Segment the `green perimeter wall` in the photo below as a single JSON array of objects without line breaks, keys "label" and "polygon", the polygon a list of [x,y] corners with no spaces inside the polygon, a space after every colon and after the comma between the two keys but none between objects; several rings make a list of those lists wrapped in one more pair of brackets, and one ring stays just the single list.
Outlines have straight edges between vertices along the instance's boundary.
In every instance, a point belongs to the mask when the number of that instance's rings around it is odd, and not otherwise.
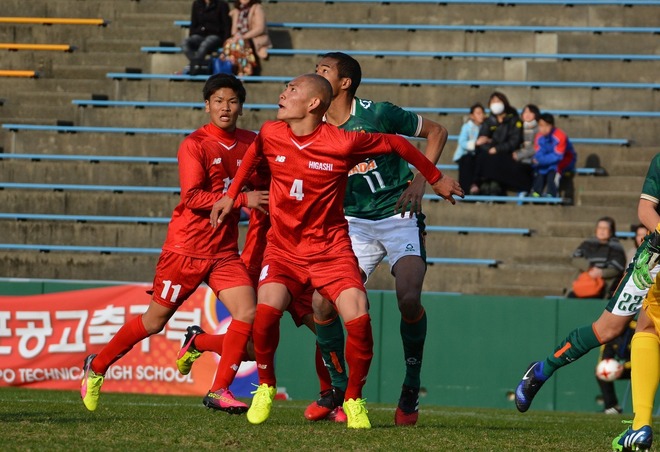
[{"label": "green perimeter wall", "polygon": [[[420,398],[420,405],[513,408],[513,402],[509,397],[530,362],[545,358],[572,328],[593,322],[600,315],[606,303],[601,300],[551,299],[434,294],[427,293],[422,296],[428,319],[428,331],[422,375],[422,384],[427,396]],[[403,353],[399,332],[399,316],[395,294],[388,291],[369,291],[374,339],[374,357],[364,395],[371,402],[396,403],[404,373]],[[535,399],[534,410],[593,411],[602,409],[595,400],[600,391],[593,375],[599,351],[594,350],[580,360],[560,370],[548,381]],[[286,387],[288,394],[294,399],[311,399],[319,391],[314,366],[314,341],[305,326],[297,330],[286,313],[283,318],[281,340],[277,357],[278,386]],[[26,295],[79,289],[108,285],[103,283],[27,282],[0,282],[0,295]],[[627,381],[616,382],[619,399],[626,412],[632,411]]]}]

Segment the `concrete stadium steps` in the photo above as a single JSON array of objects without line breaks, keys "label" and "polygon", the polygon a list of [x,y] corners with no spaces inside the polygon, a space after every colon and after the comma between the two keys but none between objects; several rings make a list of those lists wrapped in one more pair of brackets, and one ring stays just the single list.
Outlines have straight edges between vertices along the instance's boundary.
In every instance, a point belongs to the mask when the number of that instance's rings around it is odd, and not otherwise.
[{"label": "concrete stadium steps", "polygon": [[[445,201],[424,203],[423,210],[426,216],[426,225],[462,225],[477,226],[530,228],[535,231],[533,235],[552,236],[552,231],[548,226],[560,222],[567,222],[590,223],[595,226],[596,220],[605,215],[612,216],[619,225],[627,225],[637,222],[637,200],[624,204],[616,204],[612,203],[604,205],[565,206],[553,205],[528,205],[477,203],[465,203],[459,202],[453,206]],[[499,240],[499,236],[494,237],[490,235],[490,240]],[[529,237],[521,237],[519,241],[523,241]]]},{"label": "concrete stadium steps", "polygon": [[[615,188],[619,191],[629,193],[633,193],[638,196],[642,188],[641,184],[645,175],[645,170],[648,169],[648,163],[641,174],[633,174],[625,176],[618,176],[611,175],[604,177],[582,177],[576,184],[579,188],[579,190],[588,192],[595,191],[607,191]],[[619,170],[616,167],[614,171]]]},{"label": "concrete stadium steps", "polygon": [[555,237],[533,234],[529,237],[521,237],[516,235],[466,234],[429,232],[426,237],[427,256],[432,257],[467,257],[481,259],[491,258],[500,260],[506,263],[512,258],[518,256],[527,257],[546,250],[550,250],[554,253],[564,255],[566,259],[565,264],[569,264],[569,258],[580,243],[594,231],[596,220],[594,219],[591,229],[587,235],[580,238]]},{"label": "concrete stadium steps", "polygon": [[[597,218],[593,218],[595,220],[582,222],[576,221],[561,221],[551,222],[547,224],[545,233],[555,237],[570,237],[583,240],[584,238],[594,234]],[[617,232],[631,231],[631,225],[639,223],[639,221],[633,218],[630,222],[616,223],[617,228]],[[633,246],[632,240],[626,240],[620,239],[621,243],[626,249]]]},{"label": "concrete stadium steps", "polygon": [[97,253],[54,252],[48,253],[41,253],[29,251],[9,251],[3,250],[3,257],[0,261],[0,273],[6,277],[29,278],[98,280],[113,280],[143,282],[152,281],[154,276],[158,255],[133,255],[121,254],[101,255]]},{"label": "concrete stadium steps", "polygon": [[341,36],[341,47],[345,49],[356,49],[375,50],[379,49],[429,51],[501,52],[576,53],[632,53],[655,54],[659,45],[657,35],[649,34],[628,35],[617,33],[610,33],[599,35],[583,33],[531,33],[527,36],[518,32],[506,31],[490,31],[483,33],[467,33],[460,31],[424,30],[412,32],[404,30],[364,30],[303,29],[299,30],[272,29],[270,33],[275,47],[284,48],[327,48],[329,42],[336,42],[337,37]]},{"label": "concrete stadium steps", "polygon": [[[16,133],[4,133],[5,137],[4,146],[5,152],[27,153],[42,152],[49,149],[56,153],[73,154],[84,154],[150,156],[154,155],[175,157],[180,143],[184,139],[184,135],[153,135],[149,134],[127,135],[112,133],[102,133],[98,134],[86,133],[61,133],[45,131],[20,131]],[[204,124],[201,120],[197,126],[191,124],[191,128]]]},{"label": "concrete stadium steps", "polygon": [[75,161],[61,161],[43,160],[38,162],[27,160],[0,160],[0,171],[3,175],[3,182],[69,184],[146,186],[179,187],[178,166],[173,164],[125,163],[106,162],[100,163],[95,163]]},{"label": "concrete stadium steps", "polygon": [[50,70],[56,70],[62,66],[82,66],[97,65],[101,62],[106,63],[109,67],[118,68],[123,71],[127,67],[143,67],[148,59],[148,57],[142,53],[133,51],[118,54],[114,52],[90,52],[76,51],[68,53],[66,52],[47,52],[25,51],[3,53],[3,68],[22,68],[29,67],[40,68],[42,65]]},{"label": "concrete stadium steps", "polygon": [[[503,91],[509,98],[512,104],[519,106],[532,102],[548,109],[581,109],[610,110],[614,106],[621,110],[660,111],[660,92],[647,89],[608,88],[598,89],[575,87],[544,87],[536,89],[525,86],[469,86],[465,85],[451,86],[404,86],[393,84],[371,84],[363,83],[359,88],[361,97],[376,100],[386,99],[399,105],[422,107],[446,107],[465,108],[477,101],[485,103],[492,92],[496,90]],[[202,83],[194,81],[146,80],[115,80],[115,91],[111,98],[119,100],[142,99],[167,99],[173,101],[189,101],[201,98]],[[278,96],[284,88],[283,82],[247,82],[248,103],[277,103]],[[269,74],[283,77],[289,74]],[[292,78],[300,74],[292,73]]]},{"label": "concrete stadium steps", "polygon": [[[310,19],[309,12],[312,7],[316,17],[331,17],[338,21],[389,21],[393,23],[413,21],[424,22],[430,20],[449,24],[463,23],[467,20],[475,24],[499,23],[504,24],[563,25],[578,26],[648,26],[652,8],[639,5],[628,7],[621,5],[575,5],[570,7],[562,5],[526,5],[504,6],[496,4],[409,4],[403,3],[381,4],[369,4],[361,3],[340,4],[312,2],[285,2],[267,1],[263,4],[269,20],[305,21]],[[102,17],[115,20],[130,20],[131,16],[154,15],[159,18],[168,15],[178,15],[180,20],[189,19],[190,1],[180,0],[120,2],[121,7],[116,7],[114,2],[95,0],[78,1],[68,0],[46,3],[3,0],[3,14],[10,16],[34,16],[69,17],[74,10],[77,16]]]},{"label": "concrete stadium steps", "polygon": [[508,25],[586,26],[650,26],[649,8],[636,6],[632,8],[613,5],[608,6],[580,5],[569,7],[562,5],[544,5],[502,6],[494,4],[444,4],[440,3],[418,4],[393,3],[389,4],[376,4],[352,3],[348,5],[340,3],[308,3],[264,2],[268,20],[277,21],[302,22],[310,20],[308,7],[313,7],[316,17],[332,18],[334,22],[393,23],[489,24]]},{"label": "concrete stadium steps", "polygon": [[[660,69],[660,61],[634,61],[630,62],[581,60],[565,61],[540,61],[519,59],[505,60],[492,58],[484,59],[463,58],[441,59],[406,57],[386,57],[382,58],[357,56],[363,68],[363,78],[410,78],[410,66],[414,67],[415,78],[432,79],[505,80],[555,81],[560,80],[585,81],[619,81],[653,83],[657,81],[657,73]],[[274,75],[279,74],[312,72],[321,57],[316,56],[298,55],[294,57],[272,55],[265,64],[265,70]]]},{"label": "concrete stadium steps", "polygon": [[[191,124],[198,123],[209,117],[201,110],[178,108],[150,108],[148,114],[145,109],[127,108],[87,108],[78,108],[76,125],[87,126],[101,125],[123,127],[129,124],[133,127],[186,128]],[[635,143],[643,145],[651,145],[655,143],[657,138],[653,127],[658,118],[632,118],[624,120],[614,117],[581,117],[575,116],[568,118],[556,118],[556,125],[564,130],[570,137],[593,138],[625,138],[630,136],[631,130],[635,130]],[[246,110],[240,120],[240,126],[254,130],[258,130],[263,121],[276,119],[276,110],[265,109],[260,111]],[[457,135],[463,123],[464,114],[451,115],[421,114],[427,118],[433,120],[445,126],[451,135]],[[24,111],[32,117],[39,113],[38,109],[30,109],[26,107]],[[72,109],[68,108],[66,112],[71,116]]]},{"label": "concrete stadium steps", "polygon": [[155,224],[87,223],[56,221],[21,221],[1,220],[0,224],[3,230],[3,243],[68,245],[152,248],[160,248],[165,240],[167,229],[167,224]]},{"label": "concrete stadium steps", "polygon": [[[428,266],[423,288],[424,292],[445,292],[466,293],[482,295],[491,295],[500,294],[504,295],[547,296],[558,296],[562,295],[564,288],[570,285],[575,270],[571,267],[515,265],[501,264],[497,268],[479,267],[468,267],[460,265],[434,265]],[[389,265],[380,265],[367,282],[367,288],[389,290],[394,290],[394,279],[391,275]],[[505,290],[508,285],[509,291]]]},{"label": "concrete stadium steps", "polygon": [[[565,53],[586,52],[588,48],[588,53],[628,53],[657,54],[660,49],[660,38],[658,35],[634,36],[623,37],[622,35],[614,34],[603,35],[589,34],[569,33],[558,37],[556,51],[558,53]],[[641,38],[638,46],[636,39]],[[657,15],[657,11],[651,14]]]},{"label": "concrete stadium steps", "polygon": [[641,191],[641,183],[637,192],[624,192],[618,191],[618,187],[612,187],[609,191],[595,190],[581,190],[576,194],[575,205],[580,206],[590,205],[597,206],[624,205],[628,204],[633,205],[637,205],[639,198],[639,194]]},{"label": "concrete stadium steps", "polygon": [[0,203],[4,212],[60,214],[103,215],[124,216],[169,217],[180,200],[180,196],[176,194],[150,193],[119,193],[72,191],[60,192],[41,190],[30,190],[6,189],[0,191]]}]

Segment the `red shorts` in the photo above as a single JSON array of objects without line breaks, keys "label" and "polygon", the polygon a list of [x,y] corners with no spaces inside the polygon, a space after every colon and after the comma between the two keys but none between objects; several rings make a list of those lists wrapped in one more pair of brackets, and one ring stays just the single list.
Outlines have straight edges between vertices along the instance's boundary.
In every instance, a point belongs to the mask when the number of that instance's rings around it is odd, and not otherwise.
[{"label": "red shorts", "polygon": [[216,295],[223,290],[241,286],[252,286],[251,280],[240,257],[234,253],[228,253],[225,257],[210,259],[195,258],[186,256],[169,251],[162,251],[157,266],[152,288],[147,292],[153,295],[153,300],[166,307],[176,310],[204,281],[211,288]]},{"label": "red shorts", "polygon": [[313,315],[312,300],[312,296],[314,292],[314,289],[310,287],[297,298],[292,301],[287,308],[287,310],[290,314],[296,326],[299,327],[303,325],[304,316]]},{"label": "red shorts", "polygon": [[278,283],[285,285],[295,302],[310,286],[318,290],[321,295],[332,302],[345,290],[352,288],[357,288],[366,292],[360,273],[357,260],[352,250],[350,242],[333,246],[323,253],[312,257],[300,258],[268,244],[266,248],[259,284]]}]

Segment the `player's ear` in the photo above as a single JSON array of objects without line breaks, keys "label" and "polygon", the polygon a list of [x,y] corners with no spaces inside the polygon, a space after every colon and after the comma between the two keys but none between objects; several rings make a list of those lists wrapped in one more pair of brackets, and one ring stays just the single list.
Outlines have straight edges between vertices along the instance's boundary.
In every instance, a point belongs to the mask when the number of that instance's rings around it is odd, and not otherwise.
[{"label": "player's ear", "polygon": [[317,97],[312,97],[310,100],[308,108],[308,111],[311,112],[317,109],[321,104],[321,100]]},{"label": "player's ear", "polygon": [[346,77],[343,77],[341,83],[341,89],[346,90],[347,90],[351,87],[352,83],[352,81],[350,78]]},{"label": "player's ear", "polygon": [[206,113],[210,113],[210,104],[209,100],[205,100],[205,111]]}]

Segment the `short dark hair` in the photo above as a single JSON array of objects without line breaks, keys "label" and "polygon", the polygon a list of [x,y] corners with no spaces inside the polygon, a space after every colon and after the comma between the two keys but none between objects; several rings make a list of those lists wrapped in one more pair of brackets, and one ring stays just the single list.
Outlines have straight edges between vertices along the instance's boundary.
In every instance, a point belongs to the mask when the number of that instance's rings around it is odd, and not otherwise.
[{"label": "short dark hair", "polygon": [[245,103],[246,97],[246,91],[241,81],[232,74],[219,73],[209,77],[205,83],[203,90],[204,101],[208,101],[215,92],[222,88],[228,88],[234,90],[238,97],[241,105]]},{"label": "short dark hair", "polygon": [[543,113],[539,116],[539,120],[541,120],[553,126],[555,125],[554,117],[552,114],[548,113]]},{"label": "short dark hair", "polygon": [[360,63],[352,57],[342,52],[330,52],[322,55],[322,58],[329,58],[337,61],[337,66],[339,77],[351,79],[351,86],[348,92],[353,96],[354,96],[361,82],[362,75]]},{"label": "short dark hair", "polygon": [[470,114],[474,113],[475,110],[479,108],[480,109],[485,112],[485,108],[484,107],[481,103],[477,102],[471,106],[469,110]]},{"label": "short dark hair", "polygon": [[541,113],[539,108],[537,105],[533,104],[527,104],[523,109],[523,113],[525,109],[528,109],[534,115],[534,119],[538,121],[540,117]]}]

